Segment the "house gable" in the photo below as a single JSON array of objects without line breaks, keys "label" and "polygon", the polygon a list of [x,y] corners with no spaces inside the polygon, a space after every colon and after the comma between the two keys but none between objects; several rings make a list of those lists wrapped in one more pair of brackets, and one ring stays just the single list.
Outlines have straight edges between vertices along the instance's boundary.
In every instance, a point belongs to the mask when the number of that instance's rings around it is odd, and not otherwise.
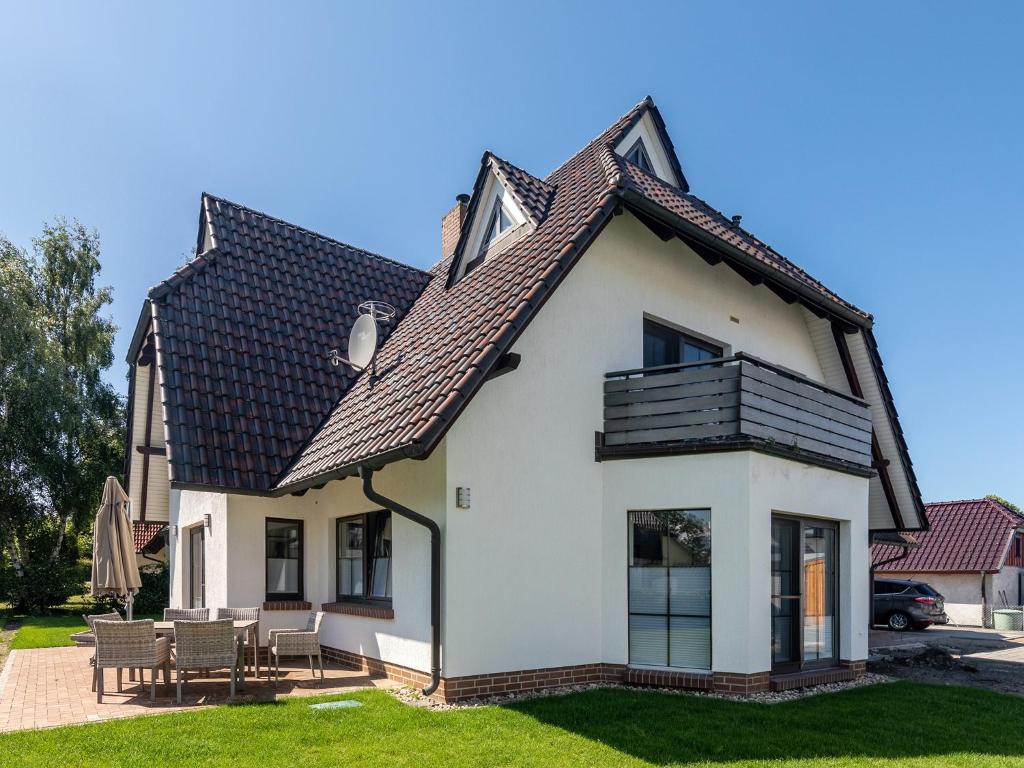
[{"label": "house gable", "polygon": [[673,147],[660,119],[653,108],[646,111],[615,145],[615,153],[672,186],[688,190],[688,186]]},{"label": "house gable", "polygon": [[463,227],[455,250],[448,277],[448,287],[534,230],[544,219],[555,189],[508,162],[488,152],[482,158],[480,171],[476,180]]}]

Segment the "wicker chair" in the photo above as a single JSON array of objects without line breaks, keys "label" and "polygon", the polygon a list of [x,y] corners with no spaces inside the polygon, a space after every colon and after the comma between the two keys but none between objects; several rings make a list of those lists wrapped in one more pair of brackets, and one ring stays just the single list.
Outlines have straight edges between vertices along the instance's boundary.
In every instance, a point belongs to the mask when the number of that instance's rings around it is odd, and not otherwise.
[{"label": "wicker chair", "polygon": [[195,608],[191,609],[181,608],[177,609],[171,608],[165,608],[163,611],[163,621],[208,621],[210,617],[210,612],[209,608]]},{"label": "wicker chair", "polygon": [[[252,643],[247,635],[245,639],[245,647],[247,648],[251,645],[256,677],[259,677],[259,639],[260,635],[259,624],[261,609],[257,607],[250,608],[216,608],[216,619],[228,619],[244,621],[256,621]],[[248,655],[243,649],[243,662]]]},{"label": "wicker chair", "polygon": [[[95,632],[94,621],[123,621],[122,617],[119,613],[113,612],[112,613],[88,615],[84,614],[81,616],[88,626],[91,634],[92,644],[95,645]],[[95,660],[95,653],[90,659],[90,665],[93,666],[92,685],[91,690],[95,693],[97,680]],[[77,633],[79,641],[87,643],[88,633]],[[74,640],[76,635],[72,635]]]},{"label": "wicker chair", "polygon": [[174,660],[177,677],[177,702],[181,704],[182,688],[185,678],[185,673],[190,670],[206,670],[226,668],[230,670],[230,700],[234,699],[237,679],[239,671],[239,656],[233,621],[228,619],[209,621],[174,621],[175,645]]},{"label": "wicker chair", "polygon": [[[144,620],[127,622],[119,620],[113,621],[94,619],[92,623],[96,637],[95,671],[94,676],[98,703],[102,703],[103,691],[103,669],[112,668],[117,670],[117,690],[122,691],[122,668],[151,669],[151,680],[150,701],[155,700],[158,669],[163,669],[165,686],[170,684],[170,643],[168,639],[156,637],[153,620]],[[140,676],[140,684],[144,686],[144,678]]]},{"label": "wicker chair", "polygon": [[280,679],[280,656],[296,656],[307,655],[309,661],[311,673],[315,679],[315,671],[313,665],[313,655],[317,657],[319,663],[321,684],[324,680],[324,674],[319,636],[320,627],[324,616],[324,612],[314,612],[310,614],[305,630],[289,629],[278,629],[270,630],[268,640],[268,665],[271,656],[275,663],[275,684]]}]

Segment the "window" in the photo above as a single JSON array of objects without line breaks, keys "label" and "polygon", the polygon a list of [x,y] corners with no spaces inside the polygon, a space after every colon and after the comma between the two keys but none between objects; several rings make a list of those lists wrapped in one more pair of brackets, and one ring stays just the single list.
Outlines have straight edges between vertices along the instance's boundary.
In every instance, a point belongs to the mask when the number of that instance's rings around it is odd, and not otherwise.
[{"label": "window", "polygon": [[773,671],[780,672],[834,665],[838,658],[838,530],[834,523],[773,515],[771,525],[772,657]]},{"label": "window", "polygon": [[361,601],[390,604],[392,595],[391,581],[392,538],[391,513],[383,510],[352,517],[342,518],[337,521],[337,601]]},{"label": "window", "polygon": [[642,140],[638,139],[629,151],[625,155],[625,159],[648,173],[654,173],[653,167],[643,144]]},{"label": "window", "polygon": [[303,600],[303,522],[299,520],[291,520],[266,518],[266,600]]},{"label": "window", "polygon": [[512,220],[499,198],[495,203],[485,231],[485,235],[481,242],[480,253],[484,252],[490,244],[500,235],[512,227]]},{"label": "window", "polygon": [[628,513],[629,540],[628,587],[629,613],[629,660],[631,664],[702,669],[711,669],[711,547],[710,510],[670,510],[666,511],[633,511]]},{"label": "window", "polygon": [[723,348],[696,338],[648,319],[644,319],[643,330],[643,368],[694,362],[723,357]]},{"label": "window", "polygon": [[188,533],[189,547],[189,602],[188,607],[195,608],[205,607],[205,567],[204,546],[205,540],[204,527],[200,525],[189,529]]}]

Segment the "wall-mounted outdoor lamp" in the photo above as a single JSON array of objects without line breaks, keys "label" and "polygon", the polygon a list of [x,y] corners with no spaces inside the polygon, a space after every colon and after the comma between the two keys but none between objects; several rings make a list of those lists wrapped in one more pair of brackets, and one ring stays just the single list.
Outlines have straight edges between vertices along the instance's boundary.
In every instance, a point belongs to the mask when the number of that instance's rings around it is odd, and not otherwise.
[{"label": "wall-mounted outdoor lamp", "polygon": [[212,516],[209,512],[204,515],[204,526],[207,531],[211,530],[212,520]]},{"label": "wall-mounted outdoor lamp", "polygon": [[174,525],[170,527],[170,531],[171,535],[173,538],[177,538],[178,534],[178,525]]},{"label": "wall-mounted outdoor lamp", "polygon": [[470,488],[466,487],[457,487],[456,492],[456,507],[462,509],[470,509]]}]

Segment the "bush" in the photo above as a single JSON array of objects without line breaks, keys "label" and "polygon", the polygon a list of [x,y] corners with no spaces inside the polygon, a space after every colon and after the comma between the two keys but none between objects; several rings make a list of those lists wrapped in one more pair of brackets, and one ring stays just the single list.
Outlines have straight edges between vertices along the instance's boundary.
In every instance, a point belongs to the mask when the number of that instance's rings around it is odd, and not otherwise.
[{"label": "bush", "polygon": [[56,525],[48,520],[23,537],[28,545],[27,550],[29,554],[22,566],[22,576],[17,574],[12,564],[6,562],[0,572],[0,602],[9,602],[15,613],[34,615],[43,613],[52,607],[62,605],[70,597],[81,593],[84,579],[88,578],[79,561],[77,537],[66,537],[61,553],[55,562],[51,562],[49,555],[56,543]]}]

